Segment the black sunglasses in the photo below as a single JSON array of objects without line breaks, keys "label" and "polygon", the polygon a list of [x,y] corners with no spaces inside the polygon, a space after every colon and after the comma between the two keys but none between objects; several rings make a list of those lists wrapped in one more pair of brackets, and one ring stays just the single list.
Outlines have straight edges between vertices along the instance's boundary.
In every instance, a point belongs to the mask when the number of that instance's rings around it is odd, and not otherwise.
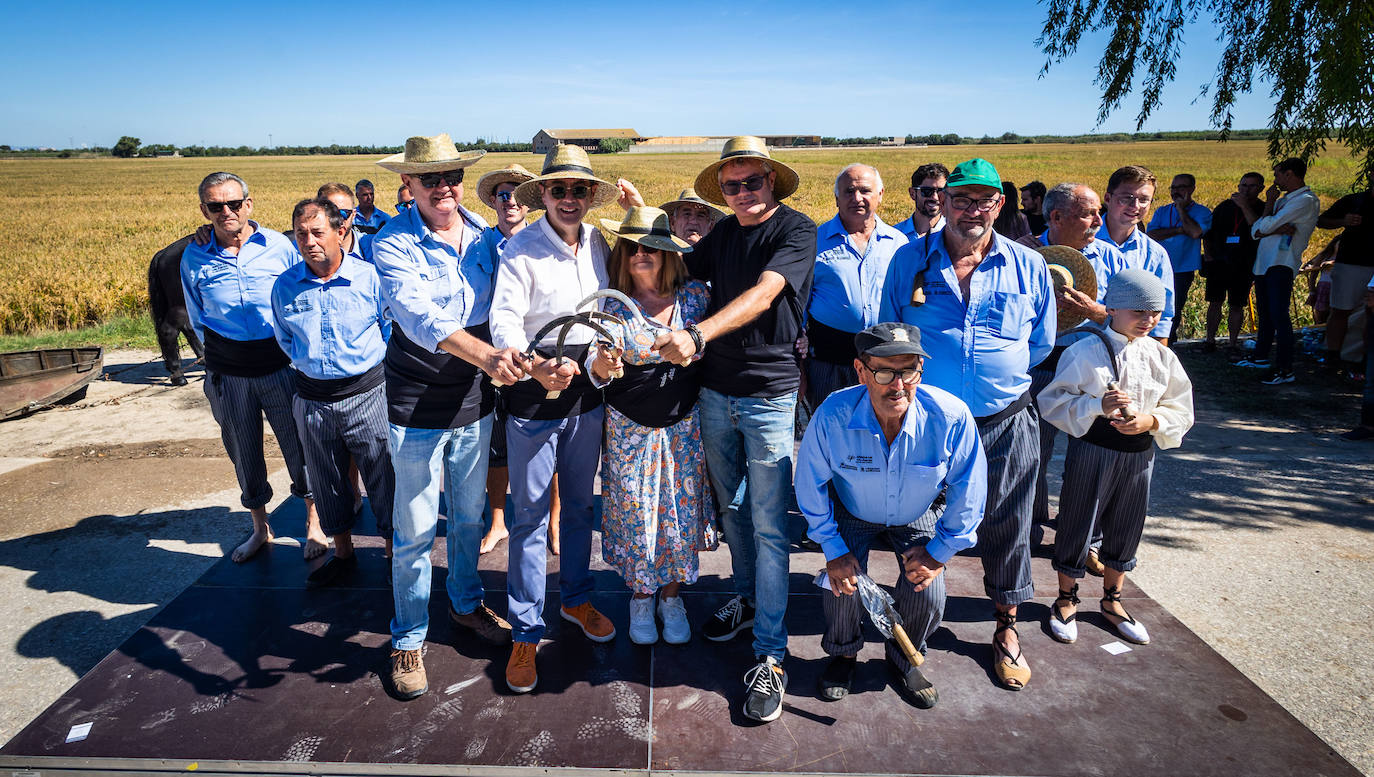
[{"label": "black sunglasses", "polygon": [[766,175],[758,174],[754,174],[742,180],[723,181],[720,185],[723,194],[730,196],[738,195],[742,189],[752,192],[760,190],[766,181]]},{"label": "black sunglasses", "polygon": [[355,209],[349,208],[338,208],[339,211],[343,220],[347,220],[353,216]]},{"label": "black sunglasses", "polygon": [[227,207],[231,211],[236,213],[240,211],[247,198],[240,199],[223,202],[205,202],[201,203],[212,213],[219,214]]},{"label": "black sunglasses", "polygon": [[502,202],[512,202],[515,198],[515,194],[513,190],[509,191],[495,193],[494,198]]},{"label": "black sunglasses", "polygon": [[447,182],[450,186],[455,187],[461,184],[464,179],[464,169],[448,171],[434,173],[427,173],[418,175],[417,178],[422,186],[428,189],[437,188],[443,182]]},{"label": "black sunglasses", "polygon": [[555,184],[547,187],[546,191],[556,200],[562,200],[570,194],[574,199],[581,200],[587,199],[591,192],[592,186],[581,184],[577,184],[570,187],[560,184]]},{"label": "black sunglasses", "polygon": [[939,193],[944,191],[944,187],[922,186],[917,188],[917,192],[927,198],[932,197]]}]

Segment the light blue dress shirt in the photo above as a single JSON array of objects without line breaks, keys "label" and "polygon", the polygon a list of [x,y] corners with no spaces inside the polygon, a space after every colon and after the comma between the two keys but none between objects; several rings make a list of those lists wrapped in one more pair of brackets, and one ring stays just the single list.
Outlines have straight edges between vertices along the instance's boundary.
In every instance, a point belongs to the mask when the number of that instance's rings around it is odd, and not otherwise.
[{"label": "light blue dress shirt", "polygon": [[[907,237],[909,241],[915,240],[922,236],[917,234],[917,229],[914,223],[914,216],[910,216],[893,227],[902,233]],[[939,216],[939,220],[933,227],[932,232],[939,232],[944,228],[946,221],[943,216]]]},{"label": "light blue dress shirt", "polygon": [[879,322],[882,289],[890,260],[897,249],[908,242],[904,234],[878,219],[863,254],[858,254],[838,215],[818,227],[817,253],[807,317],[839,331],[856,333]]},{"label": "light blue dress shirt", "polygon": [[457,248],[438,238],[424,223],[418,208],[411,207],[390,220],[372,242],[373,260],[381,279],[382,293],[391,317],[408,339],[436,353],[441,342],[458,330],[488,322],[496,268],[488,251],[480,250],[478,243],[487,227],[484,219],[460,207],[464,228],[461,248]]},{"label": "light blue dress shirt", "polygon": [[361,375],[381,363],[385,356],[390,326],[382,299],[379,277],[374,267],[354,254],[345,254],[337,272],[327,280],[317,277],[303,260],[282,273],[275,282],[271,296],[276,338],[295,369],[312,379],[330,380]]},{"label": "light blue dress shirt", "polygon": [[392,217],[379,207],[375,207],[371,218],[365,218],[362,214],[361,210],[355,209],[354,223],[358,225],[379,229],[387,223]]},{"label": "light blue dress shirt", "polygon": [[1160,279],[1165,288],[1165,307],[1159,323],[1150,334],[1155,337],[1169,337],[1175,310],[1174,296],[1173,269],[1168,253],[1160,243],[1150,238],[1139,228],[1133,229],[1130,235],[1122,244],[1117,244],[1112,238],[1105,222],[1098,230],[1097,240],[1116,247],[1125,259],[1125,267],[1129,269],[1140,269],[1150,272]]},{"label": "light blue dress shirt", "polygon": [[[1165,248],[1170,259],[1174,272],[1181,273],[1197,271],[1201,266],[1201,238],[1191,238],[1184,234],[1179,234],[1158,242]],[[1181,227],[1182,223],[1176,204],[1172,202],[1157,209],[1150,221],[1146,231],[1150,231],[1160,228]],[[1188,208],[1188,215],[1201,226],[1204,233],[1210,229],[1212,221],[1211,210],[1195,202]]]},{"label": "light blue dress shirt", "polygon": [[934,537],[925,548],[941,564],[976,544],[976,530],[983,517],[987,488],[987,465],[974,418],[966,405],[946,391],[918,384],[900,430],[890,445],[883,434],[865,385],[853,386],[832,393],[812,415],[797,456],[795,482],[798,506],[808,522],[808,535],[820,545],[828,561],[849,552],[838,532],[828,487],[833,484],[837,497],[850,513],[863,521],[890,526],[910,525],[925,513],[942,489],[946,489],[946,509],[936,524]]},{"label": "light blue dress shirt", "polygon": [[182,256],[181,275],[189,321],[203,342],[207,327],[226,338],[238,341],[262,340],[274,336],[270,294],[277,276],[301,260],[294,246],[282,234],[248,221],[255,231],[240,248],[237,255],[223,251],[214,235],[206,245],[188,244]]},{"label": "light blue dress shirt", "polygon": [[[977,417],[989,416],[1007,407],[1030,388],[1029,367],[1040,363],[1050,352],[1055,342],[1056,306],[1048,269],[1039,252],[994,233],[988,254],[970,276],[970,299],[963,297],[940,232],[901,246],[891,261],[884,289],[880,321],[900,321],[920,328],[923,348],[930,354],[924,366],[924,383],[944,389],[963,400]],[[915,274],[928,264],[925,276],[925,304],[913,307],[911,298]]]}]

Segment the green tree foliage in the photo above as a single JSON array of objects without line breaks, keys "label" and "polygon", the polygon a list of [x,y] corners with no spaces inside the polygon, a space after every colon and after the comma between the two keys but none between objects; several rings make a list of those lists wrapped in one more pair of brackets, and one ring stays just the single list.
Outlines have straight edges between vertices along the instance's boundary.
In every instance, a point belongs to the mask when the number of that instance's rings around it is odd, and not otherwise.
[{"label": "green tree foliage", "polygon": [[130,158],[136,156],[141,142],[139,138],[128,136],[122,136],[116,143],[111,151],[113,156],[123,158]]},{"label": "green tree foliage", "polygon": [[1374,183],[1374,1],[1358,0],[1047,0],[1046,22],[1036,42],[1048,58],[1041,74],[1074,54],[1085,34],[1107,30],[1109,37],[1098,66],[1095,84],[1103,90],[1097,118],[1099,125],[1118,108],[1136,84],[1138,72],[1143,76],[1140,109],[1136,118],[1138,130],[1160,105],[1163,88],[1176,77],[1176,62],[1184,44],[1184,28],[1206,14],[1211,19],[1201,27],[1202,35],[1215,33],[1224,46],[1213,81],[1202,86],[1199,94],[1212,97],[1211,121],[1225,139],[1230,136],[1236,97],[1251,90],[1257,79],[1271,84],[1275,107],[1269,123],[1269,155],[1276,160],[1291,156],[1313,159],[1332,137],[1346,144],[1352,156],[1363,157],[1359,185]]},{"label": "green tree foliage", "polygon": [[599,140],[598,147],[600,153],[618,153],[623,152],[630,148],[633,144],[632,140],[625,138],[603,138]]}]

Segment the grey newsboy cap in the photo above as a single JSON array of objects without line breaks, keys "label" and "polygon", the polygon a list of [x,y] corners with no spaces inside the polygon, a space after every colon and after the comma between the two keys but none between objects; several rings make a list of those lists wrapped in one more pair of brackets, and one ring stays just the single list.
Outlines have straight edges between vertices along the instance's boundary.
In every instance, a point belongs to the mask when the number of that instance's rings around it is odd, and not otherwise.
[{"label": "grey newsboy cap", "polygon": [[1128,269],[1117,273],[1111,277],[1103,302],[1104,307],[1113,309],[1134,310],[1163,311],[1165,306],[1166,290],[1160,279],[1148,271],[1136,269]]},{"label": "grey newsboy cap", "polygon": [[855,335],[855,347],[860,356],[869,355],[879,357],[885,357],[912,354],[924,357],[928,356],[921,346],[920,331],[914,326],[904,323],[889,322],[877,324]]}]

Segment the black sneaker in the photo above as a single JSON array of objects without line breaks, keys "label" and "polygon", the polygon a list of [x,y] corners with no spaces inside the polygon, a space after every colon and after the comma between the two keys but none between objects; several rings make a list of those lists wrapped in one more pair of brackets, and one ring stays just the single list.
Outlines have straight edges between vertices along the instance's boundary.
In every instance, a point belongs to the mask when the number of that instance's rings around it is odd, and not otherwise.
[{"label": "black sneaker", "polygon": [[736,636],[741,630],[752,627],[755,616],[755,608],[739,596],[735,596],[719,609],[703,624],[701,632],[706,639],[713,641],[727,641]]},{"label": "black sneaker", "polygon": [[844,698],[849,692],[856,669],[856,657],[834,656],[825,669],[819,681],[818,691],[821,699],[828,701],[837,701]]},{"label": "black sneaker", "polygon": [[1261,383],[1267,385],[1277,385],[1291,383],[1295,382],[1295,377],[1292,371],[1275,370],[1265,375],[1261,380]]},{"label": "black sneaker", "polygon": [[743,711],[746,717],[761,722],[770,722],[781,716],[782,703],[787,681],[786,674],[777,660],[769,656],[760,659],[758,664],[746,673],[744,680],[747,690]]},{"label": "black sneaker", "polygon": [[897,666],[889,660],[889,665],[892,670],[900,679],[899,690],[904,690],[903,696],[915,706],[921,709],[931,709],[937,704],[939,697],[937,690],[930,681],[926,679],[918,666],[912,665],[908,671],[904,673],[898,671]]}]

